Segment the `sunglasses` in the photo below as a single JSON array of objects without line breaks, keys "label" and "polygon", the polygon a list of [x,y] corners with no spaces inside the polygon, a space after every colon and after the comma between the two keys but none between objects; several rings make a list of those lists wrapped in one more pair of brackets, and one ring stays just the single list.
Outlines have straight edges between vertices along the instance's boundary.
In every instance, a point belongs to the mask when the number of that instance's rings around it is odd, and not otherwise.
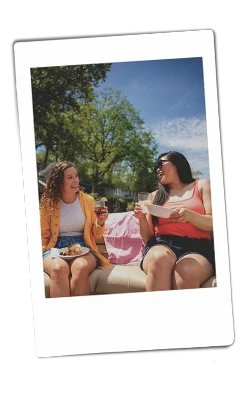
[{"label": "sunglasses", "polygon": [[158,160],[156,166],[154,168],[155,173],[157,170],[158,169],[163,167],[161,166],[170,160],[160,160],[162,159]]}]

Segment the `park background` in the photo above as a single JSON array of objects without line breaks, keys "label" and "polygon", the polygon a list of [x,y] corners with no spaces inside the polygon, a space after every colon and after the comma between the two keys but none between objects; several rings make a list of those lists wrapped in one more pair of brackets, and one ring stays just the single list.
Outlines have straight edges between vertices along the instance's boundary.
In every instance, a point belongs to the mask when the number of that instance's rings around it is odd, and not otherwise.
[{"label": "park background", "polygon": [[177,150],[184,154],[190,163],[194,177],[209,178],[209,172],[203,71],[202,58],[180,58],[178,59],[149,60],[104,64],[94,64],[35,68],[31,69],[34,121],[34,128],[39,189],[40,197],[55,162],[65,160],[74,162],[79,174],[81,189],[98,199],[104,196],[108,199],[109,212],[132,211],[139,191],[151,192],[157,188],[156,177],[153,169],[159,154],[172,150]]}]

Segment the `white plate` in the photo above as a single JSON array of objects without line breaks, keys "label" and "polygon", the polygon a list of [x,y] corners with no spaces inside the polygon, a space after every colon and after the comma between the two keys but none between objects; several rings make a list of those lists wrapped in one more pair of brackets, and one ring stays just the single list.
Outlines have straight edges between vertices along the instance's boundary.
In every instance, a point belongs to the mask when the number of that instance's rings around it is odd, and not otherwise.
[{"label": "white plate", "polygon": [[82,256],[86,254],[90,251],[89,248],[85,247],[81,247],[82,251],[82,253],[80,254],[68,256],[64,256],[60,254],[63,250],[64,249],[52,248],[51,251],[51,256],[57,256],[61,258],[66,260],[70,260],[77,257]]},{"label": "white plate", "polygon": [[161,206],[157,205],[148,205],[146,206],[148,209],[150,214],[155,216],[165,218],[169,218],[171,214],[172,214],[174,210]]}]

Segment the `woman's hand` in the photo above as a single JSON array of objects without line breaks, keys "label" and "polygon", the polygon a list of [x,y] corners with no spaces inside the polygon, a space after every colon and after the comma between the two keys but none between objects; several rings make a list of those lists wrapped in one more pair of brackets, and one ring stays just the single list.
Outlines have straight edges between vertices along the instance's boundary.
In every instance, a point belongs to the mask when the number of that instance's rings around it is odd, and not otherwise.
[{"label": "woman's hand", "polygon": [[176,209],[178,208],[176,208],[169,218],[170,221],[183,223],[188,222],[195,226],[197,228],[203,231],[208,232],[212,232],[213,230],[213,225],[212,216],[210,215],[202,215],[190,210],[183,208]]},{"label": "woman's hand", "polygon": [[154,237],[154,228],[152,224],[151,215],[143,212],[143,208],[142,208],[141,204],[135,202],[134,215],[139,221],[140,229],[140,234],[145,244],[150,239]]},{"label": "woman's hand", "polygon": [[105,222],[108,218],[108,208],[109,207],[105,206],[103,211],[102,212],[102,213],[97,219],[98,224],[101,226],[103,226]]},{"label": "woman's hand", "polygon": [[142,207],[139,203],[135,203],[134,214],[134,216],[138,219],[145,219],[146,213],[143,213],[142,211]]},{"label": "woman's hand", "polygon": [[192,211],[189,210],[185,208],[175,208],[172,214],[171,214],[169,218],[171,221],[172,222],[178,222],[182,223],[191,222],[192,216]]}]

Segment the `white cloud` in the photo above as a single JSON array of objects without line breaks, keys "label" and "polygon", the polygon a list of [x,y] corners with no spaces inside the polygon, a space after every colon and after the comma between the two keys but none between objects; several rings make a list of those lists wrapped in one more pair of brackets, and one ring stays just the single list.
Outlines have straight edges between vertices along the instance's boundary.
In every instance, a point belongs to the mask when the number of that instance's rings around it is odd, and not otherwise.
[{"label": "white cloud", "polygon": [[169,147],[178,149],[189,150],[207,150],[207,145],[206,122],[204,119],[192,118],[193,119],[177,118],[179,119],[168,120],[162,121],[147,127],[152,131],[157,142],[159,146]]},{"label": "white cloud", "polygon": [[185,155],[189,162],[191,167],[192,171],[199,171],[202,173],[201,177],[204,178],[209,178],[209,164],[208,157],[206,156],[202,157],[202,156],[197,155],[197,153],[193,153],[189,154],[185,154]]},{"label": "white cloud", "polygon": [[178,102],[174,104],[174,105],[169,108],[170,111],[171,109],[171,111],[175,109],[175,110],[178,109],[179,109],[185,106],[183,103],[184,102],[179,101]]},{"label": "white cloud", "polygon": [[202,177],[207,178],[209,177],[209,170],[208,151],[207,140],[206,123],[205,119],[195,118],[178,118],[175,119],[158,122],[147,127],[153,134],[158,145],[159,151],[161,153],[165,151],[174,150],[183,153],[190,163],[192,170],[198,170],[202,172]]}]

